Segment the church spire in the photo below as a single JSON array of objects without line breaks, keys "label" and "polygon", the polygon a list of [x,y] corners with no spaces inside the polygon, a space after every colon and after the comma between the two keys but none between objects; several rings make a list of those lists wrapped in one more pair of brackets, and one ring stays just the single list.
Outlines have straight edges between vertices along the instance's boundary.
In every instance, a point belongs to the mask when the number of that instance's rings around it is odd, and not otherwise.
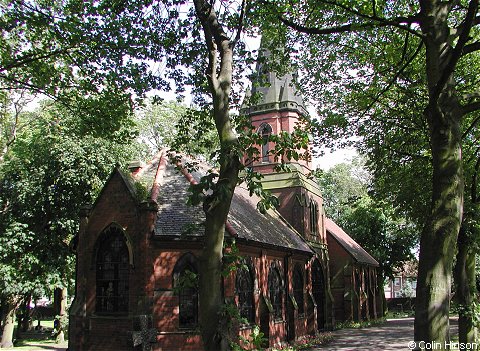
[{"label": "church spire", "polygon": [[[277,163],[287,163],[293,167],[301,169],[302,174],[310,172],[311,166],[309,158],[302,158],[297,160],[289,159],[283,156],[273,154],[275,144],[271,135],[279,135],[286,132],[290,134],[294,132],[299,123],[305,123],[301,120],[308,115],[302,97],[295,84],[295,74],[288,61],[288,57],[284,53],[281,46],[272,50],[273,54],[269,49],[275,47],[267,42],[268,38],[262,37],[257,64],[256,74],[252,77],[252,89],[247,95],[241,113],[249,116],[252,126],[262,138],[263,144],[258,146],[260,157],[250,162],[251,167],[263,174],[276,173],[274,169]],[[275,66],[285,68],[282,73],[275,72]],[[306,150],[297,150],[303,154],[308,154],[309,145]]]},{"label": "church spire", "polygon": [[252,88],[243,109],[245,114],[252,115],[262,114],[275,111],[294,111],[305,116],[307,113],[301,94],[296,87],[295,76],[292,72],[291,67],[287,67],[286,73],[282,75],[275,72],[272,68],[274,65],[271,52],[265,42],[264,36],[262,37],[256,69],[256,71],[252,78]]}]

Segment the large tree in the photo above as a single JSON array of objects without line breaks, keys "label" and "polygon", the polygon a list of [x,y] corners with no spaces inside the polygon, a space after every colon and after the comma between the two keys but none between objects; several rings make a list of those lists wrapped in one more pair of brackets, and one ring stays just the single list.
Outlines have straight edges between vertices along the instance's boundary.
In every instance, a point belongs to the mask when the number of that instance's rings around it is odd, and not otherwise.
[{"label": "large tree", "polygon": [[[83,132],[92,135],[116,129],[123,123],[114,107],[120,106],[149,89],[169,90],[168,79],[174,82],[177,93],[182,94],[190,86],[193,103],[199,106],[190,126],[197,131],[205,128],[202,122],[207,121],[214,126],[219,149],[214,155],[218,166],[218,172],[213,172],[199,182],[195,198],[202,201],[206,216],[204,246],[200,261],[200,325],[205,348],[209,350],[226,349],[228,344],[225,309],[222,302],[221,279],[225,223],[235,187],[240,180],[241,159],[245,150],[254,156],[258,151],[251,145],[262,141],[252,130],[247,120],[240,118],[233,119],[229,110],[239,107],[246,75],[253,61],[242,39],[245,32],[255,36],[255,30],[245,31],[245,24],[251,25],[251,8],[248,1],[165,0],[161,1],[87,1],[72,0],[63,2],[15,1],[1,5],[2,42],[7,49],[0,62],[0,78],[16,87],[20,86],[44,93],[63,103],[85,120]],[[293,136],[276,136],[277,147],[274,151],[283,156],[288,148],[307,149],[308,136],[299,130]],[[260,192],[258,177],[247,171],[243,179],[249,181],[251,192]],[[288,152],[295,158],[300,157],[298,152]]]},{"label": "large tree", "polygon": [[201,109],[190,107],[175,101],[165,101],[157,102],[152,99],[148,99],[144,105],[136,111],[136,119],[139,130],[139,141],[145,142],[154,153],[163,148],[169,148],[190,155],[195,155],[210,160],[212,154],[217,150],[219,145],[214,125],[210,118]]},{"label": "large tree", "polygon": [[369,180],[370,176],[364,167],[364,160],[357,156],[351,163],[343,162],[335,165],[327,170],[316,169],[315,175],[319,183],[322,193],[323,201],[325,208],[326,215],[336,221],[341,220],[342,216],[360,199],[367,196],[370,184]]},{"label": "large tree", "polygon": [[[14,88],[25,88],[42,93],[57,100],[82,117],[83,121],[78,132],[89,135],[98,132],[115,131],[125,115],[116,110],[117,105],[123,108],[134,92],[140,95],[151,88],[168,90],[167,77],[175,81],[177,92],[182,93],[187,83],[194,86],[194,102],[204,107],[202,117],[208,116],[215,126],[220,146],[218,182],[208,184],[212,192],[203,198],[206,215],[204,249],[200,262],[200,321],[205,348],[211,350],[225,349],[229,346],[225,327],[228,317],[224,315],[221,287],[222,256],[224,228],[234,189],[238,181],[238,173],[241,166],[239,144],[230,116],[230,103],[240,101],[231,93],[235,45],[242,33],[247,3],[219,3],[204,1],[113,2],[109,1],[89,2],[71,0],[66,2],[15,1],[1,4],[2,46],[4,50],[0,62],[0,77],[6,86]],[[14,177],[16,172],[6,171],[7,177]],[[46,172],[47,178],[54,178],[54,172]],[[164,70],[155,69],[155,65],[163,66]],[[45,227],[39,223],[39,231]]]},{"label": "large tree", "polygon": [[[369,102],[364,104],[365,109],[353,119],[361,125],[372,105],[381,104],[382,97],[394,84],[411,95],[420,90],[427,98],[421,107],[423,125],[427,126],[427,140],[431,154],[430,203],[421,237],[421,241],[415,324],[415,340],[435,341],[443,345],[449,340],[449,324],[448,317],[454,253],[463,214],[464,180],[461,133],[462,123],[466,117],[480,108],[479,94],[475,86],[464,85],[458,74],[463,62],[470,56],[477,56],[480,45],[478,41],[478,1],[422,1],[415,2],[329,1],[307,1],[286,2],[273,8],[274,15],[291,28],[306,34],[312,61],[324,70],[328,67],[326,74],[317,71],[309,77],[340,78],[332,84],[318,87],[326,96],[346,92],[354,86],[360,93],[364,88],[365,96]],[[337,118],[343,132],[351,121],[337,114],[338,103],[322,105],[322,110],[331,109],[330,118]],[[420,57],[422,70],[413,82],[402,74]],[[388,110],[397,108],[395,104],[384,104],[385,122],[388,123]],[[398,60],[389,68],[382,59],[391,58],[393,53]],[[326,65],[319,65],[315,59],[327,55]],[[356,83],[346,86],[341,81],[352,77]],[[335,57],[343,59],[336,61],[329,57],[333,52],[341,53]],[[331,50],[332,46],[337,46],[337,50]],[[407,130],[401,135],[409,135]]]},{"label": "large tree", "polygon": [[[480,217],[479,213],[480,197],[480,186],[479,182],[480,170],[480,149],[478,143],[480,130],[464,127],[464,131],[462,135],[465,173],[465,210],[458,240],[458,247],[454,272],[454,279],[456,291],[455,296],[459,306],[459,341],[463,343],[472,342],[478,340],[478,309],[476,308],[478,299],[478,290],[476,282],[477,269],[476,268],[476,256],[478,256],[480,240]],[[467,123],[468,127],[472,123]]]},{"label": "large tree", "polygon": [[24,297],[33,295],[39,297],[54,286],[69,286],[74,270],[73,255],[68,245],[78,229],[78,213],[82,204],[91,202],[117,162],[125,162],[136,154],[137,148],[132,146],[133,136],[128,139],[130,125],[118,130],[118,140],[112,139],[109,132],[105,138],[83,134],[82,120],[70,115],[62,106],[45,106],[36,112],[30,113],[29,123],[17,133],[15,142],[9,149],[0,165],[0,275],[0,298],[8,308],[5,318],[5,326],[0,347],[11,347],[14,312]]},{"label": "large tree", "polygon": [[[97,112],[101,110],[107,115],[121,98],[135,93],[140,95],[154,86],[159,89],[168,85],[165,79],[150,69],[147,63],[139,60],[159,56],[163,49],[162,37],[157,33],[164,30],[160,22],[163,18],[156,13],[144,11],[146,7],[152,5],[150,1],[123,2],[115,1],[82,1],[74,0],[50,2],[13,0],[0,2],[0,21],[2,54],[0,58],[0,79],[2,83],[2,89],[26,89],[32,92],[40,93],[74,107],[76,97],[87,95],[99,98],[110,99],[111,106],[103,108],[97,106]],[[159,45],[147,45],[155,42]]]}]

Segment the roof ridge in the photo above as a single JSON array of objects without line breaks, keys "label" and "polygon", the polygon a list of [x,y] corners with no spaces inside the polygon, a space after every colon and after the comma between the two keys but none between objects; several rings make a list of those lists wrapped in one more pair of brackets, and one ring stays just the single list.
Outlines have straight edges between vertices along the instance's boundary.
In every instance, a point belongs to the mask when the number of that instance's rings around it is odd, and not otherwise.
[{"label": "roof ridge", "polygon": [[160,186],[160,182],[163,177],[165,173],[167,161],[167,158],[165,157],[167,153],[167,149],[163,148],[156,156],[160,156],[154,180],[151,191],[151,197],[150,195],[151,200],[157,202],[158,194],[159,196]]},{"label": "roof ridge", "polygon": [[132,177],[135,179],[139,179],[144,173],[151,169],[156,162],[159,161],[162,156],[163,156],[166,149],[162,148],[147,164],[146,166],[141,167],[136,171],[132,173]]},{"label": "roof ridge", "polygon": [[[364,263],[368,264],[379,265],[378,261],[369,253],[356,241],[347,233],[334,221],[330,218],[325,216],[325,224],[327,232],[329,232],[352,257],[358,262]],[[358,257],[355,256],[350,248],[346,246],[345,237],[342,238],[342,236],[346,236],[350,241],[356,245],[356,248],[360,250],[362,255],[366,255],[366,257],[372,262],[361,262]]]}]

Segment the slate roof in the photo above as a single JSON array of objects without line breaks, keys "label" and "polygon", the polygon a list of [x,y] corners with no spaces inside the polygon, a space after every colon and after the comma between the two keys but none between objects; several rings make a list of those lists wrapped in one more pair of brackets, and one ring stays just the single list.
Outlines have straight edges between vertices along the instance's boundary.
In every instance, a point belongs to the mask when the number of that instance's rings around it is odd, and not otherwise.
[{"label": "slate roof", "polygon": [[[202,209],[198,206],[188,206],[186,202],[188,195],[188,188],[190,184],[184,176],[177,171],[173,165],[167,165],[160,187],[158,196],[156,200],[158,204],[158,209],[157,218],[155,226],[155,235],[159,236],[164,235],[181,237],[187,234],[186,231],[188,227],[192,227],[192,224],[201,225],[205,219]],[[191,230],[188,235],[199,236],[203,234],[203,227],[197,227],[195,230]]]},{"label": "slate roof", "polygon": [[265,215],[261,214],[255,207],[259,200],[256,196],[250,197],[248,190],[240,185],[236,188],[229,215],[228,221],[236,231],[239,238],[242,238],[248,241],[253,241],[265,243],[281,247],[303,251],[312,252],[301,236],[287,224],[285,220],[274,210],[268,210]]},{"label": "slate roof", "polygon": [[[237,238],[238,242],[255,243],[278,248],[312,253],[312,251],[300,235],[293,229],[286,222],[275,210],[268,210],[266,214],[262,214],[257,210],[256,205],[258,198],[249,196],[248,190],[241,186],[237,186],[229,213],[227,229],[231,235]],[[173,165],[168,164],[163,171],[157,196],[158,210],[154,233],[156,238],[189,239],[202,237],[204,229],[202,225],[205,219],[203,211],[200,206],[190,206],[186,204],[190,183],[186,176],[178,171]],[[149,172],[144,172],[142,178],[146,177],[151,182],[152,176],[159,164],[158,159],[156,164],[151,166]],[[202,172],[208,169],[204,167],[192,174],[193,179],[199,180]]]},{"label": "slate roof", "polygon": [[325,224],[327,232],[327,235],[331,235],[358,263],[362,263],[374,266],[379,266],[379,263],[369,254],[356,242],[341,228],[332,220],[326,217],[325,220]]}]

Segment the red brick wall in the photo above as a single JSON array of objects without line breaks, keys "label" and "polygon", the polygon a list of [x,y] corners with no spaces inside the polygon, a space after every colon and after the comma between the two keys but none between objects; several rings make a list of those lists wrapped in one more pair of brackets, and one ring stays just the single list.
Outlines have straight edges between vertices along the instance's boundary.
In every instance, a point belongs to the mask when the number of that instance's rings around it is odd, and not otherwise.
[{"label": "red brick wall", "polygon": [[330,259],[329,263],[330,267],[331,291],[334,298],[335,319],[339,321],[368,319],[380,317],[381,313],[381,297],[376,288],[376,268],[356,262],[338,242],[330,235],[327,237]]},{"label": "red brick wall", "polygon": [[[132,316],[145,313],[143,309],[146,300],[145,295],[145,277],[148,273],[144,253],[147,248],[147,236],[151,231],[152,209],[142,208],[138,205],[118,172],[114,172],[112,177],[103,190],[89,216],[82,219],[77,250],[77,295],[85,297],[85,318],[75,317],[74,328],[70,331],[75,335],[70,342],[70,347],[74,350],[119,350],[132,348],[128,345],[128,331],[132,331]],[[129,275],[129,310],[127,314],[116,317],[96,315],[95,310],[96,282],[96,251],[98,238],[111,224],[121,228],[127,239],[127,245],[131,251]]]},{"label": "red brick wall", "polygon": [[[198,258],[201,242],[174,242],[151,238],[155,214],[152,210],[137,204],[130,194],[120,175],[115,174],[104,189],[89,217],[82,220],[78,246],[78,275],[77,288],[86,298],[86,317],[72,317],[73,324],[71,343],[72,350],[130,350],[129,332],[133,329],[132,320],[136,315],[153,313],[153,326],[159,331],[154,350],[202,350],[201,338],[198,331],[178,329],[178,298],[173,290],[173,269],[179,258],[189,251]],[[106,316],[95,316],[96,272],[94,261],[96,243],[103,230],[113,223],[123,228],[133,254],[133,264],[130,269],[129,284],[129,315],[113,318]],[[291,281],[292,267],[296,262],[304,266],[311,256],[305,255],[292,255],[288,252],[260,248],[238,244],[241,256],[251,257],[255,278],[255,324],[260,325],[262,318],[259,307],[264,296],[269,296],[267,279],[273,261],[276,265],[288,292],[292,292]],[[286,304],[288,295],[283,293],[283,314],[280,320],[275,321],[272,316],[267,315],[269,345],[274,346],[286,341]],[[308,292],[311,288],[308,276],[309,269],[307,264],[304,278],[305,288],[305,316],[300,318],[296,310],[294,324],[296,338],[314,331],[311,325],[307,326],[307,319],[311,317],[313,311],[308,309]],[[225,297],[235,301],[235,279],[233,274],[224,281]],[[247,337],[251,332],[252,328],[243,328],[236,331]],[[285,272],[285,260],[288,256],[288,268]]]},{"label": "red brick wall", "polygon": [[[251,117],[253,127],[257,130],[262,124],[267,123],[272,127],[272,134],[277,135],[283,131],[290,133],[294,132],[294,128],[299,122],[298,118],[299,116],[297,112],[289,111],[284,111],[280,112],[276,111],[277,112],[268,112],[260,115],[256,115]],[[292,160],[292,161],[304,166],[309,169],[311,169],[311,162],[303,160],[296,161]],[[280,162],[280,159],[276,161],[273,156],[269,156],[269,162]],[[275,146],[274,142],[269,142],[269,149],[273,150]],[[262,165],[261,158],[259,162],[254,162],[254,165]],[[303,150],[299,150],[300,154],[304,152]],[[259,151],[261,146],[258,146]],[[311,148],[309,145],[309,149]]]},{"label": "red brick wall", "polygon": [[351,258],[349,255],[338,243],[331,235],[327,235],[327,243],[328,243],[330,262],[329,260],[330,272],[330,278],[331,290],[334,301],[334,315],[336,321],[345,321],[353,318],[351,307],[351,299],[352,299],[350,286],[351,282],[349,279],[351,272]]},{"label": "red brick wall", "polygon": [[[272,194],[278,197],[280,204],[278,210],[283,217],[287,220],[289,224],[293,226],[306,240],[321,243],[326,243],[326,233],[323,218],[323,199],[301,187],[292,187],[272,190]],[[318,204],[317,227],[317,233],[314,234],[310,225],[310,201],[314,201]]]}]

